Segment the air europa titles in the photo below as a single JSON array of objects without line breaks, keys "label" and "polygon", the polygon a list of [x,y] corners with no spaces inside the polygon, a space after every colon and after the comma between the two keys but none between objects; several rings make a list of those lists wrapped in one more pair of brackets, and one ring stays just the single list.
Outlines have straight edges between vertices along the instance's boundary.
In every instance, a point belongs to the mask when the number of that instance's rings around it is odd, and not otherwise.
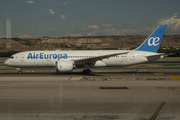
[{"label": "air europa titles", "polygon": [[50,54],[38,53],[40,54],[33,53],[29,53],[27,59],[36,59],[40,58],[41,59],[59,59],[57,60],[63,59],[67,59],[67,54]]}]

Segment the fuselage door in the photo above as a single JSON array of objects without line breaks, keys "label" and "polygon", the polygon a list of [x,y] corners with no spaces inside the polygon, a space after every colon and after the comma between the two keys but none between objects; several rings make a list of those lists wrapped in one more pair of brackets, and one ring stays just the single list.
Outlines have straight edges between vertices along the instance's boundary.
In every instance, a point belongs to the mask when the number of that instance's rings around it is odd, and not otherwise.
[{"label": "fuselage door", "polygon": [[134,60],[135,56],[136,55],[131,55],[130,59],[133,60]]},{"label": "fuselage door", "polygon": [[22,53],[20,56],[20,61],[23,62],[24,62],[25,57],[24,56]]},{"label": "fuselage door", "polygon": [[21,62],[19,60],[19,56],[16,55],[14,58],[14,61],[17,63]]}]

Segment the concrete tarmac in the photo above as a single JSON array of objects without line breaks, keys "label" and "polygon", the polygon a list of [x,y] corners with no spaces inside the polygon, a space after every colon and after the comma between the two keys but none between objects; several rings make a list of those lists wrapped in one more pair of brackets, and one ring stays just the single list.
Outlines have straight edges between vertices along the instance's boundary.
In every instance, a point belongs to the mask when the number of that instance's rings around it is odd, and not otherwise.
[{"label": "concrete tarmac", "polygon": [[[87,76],[63,74],[62,76],[58,74],[0,74],[0,119],[7,120],[108,120],[112,119],[119,120],[146,120],[150,119],[162,102],[167,102],[161,109],[155,120],[163,120],[167,119],[174,120],[180,120],[180,87],[179,80],[158,80],[160,79],[153,80],[121,79],[117,76],[112,76],[107,77],[106,74],[93,76]],[[127,87],[127,89],[99,89],[102,87],[109,88]],[[152,76],[157,76],[151,73],[146,73]],[[125,76],[129,74],[124,74]]]},{"label": "concrete tarmac", "polygon": [[87,77],[87,76],[91,77],[95,76],[96,77],[100,76],[99,77],[129,77],[135,76],[136,77],[163,77],[170,78],[172,76],[180,76],[180,72],[179,70],[177,71],[171,72],[157,71],[159,72],[154,71],[153,73],[153,71],[149,72],[148,71],[146,72],[130,71],[114,72],[105,72],[107,71],[101,72],[93,72],[92,74],[88,75],[86,75],[81,72],[76,72],[64,73],[48,72],[39,72],[41,73],[34,71],[28,72],[20,74],[16,73],[18,72],[12,73],[7,72],[1,73],[0,72],[0,77],[10,77],[8,76],[15,77],[41,77],[45,76],[50,77],[63,77],[70,76],[83,77]]}]

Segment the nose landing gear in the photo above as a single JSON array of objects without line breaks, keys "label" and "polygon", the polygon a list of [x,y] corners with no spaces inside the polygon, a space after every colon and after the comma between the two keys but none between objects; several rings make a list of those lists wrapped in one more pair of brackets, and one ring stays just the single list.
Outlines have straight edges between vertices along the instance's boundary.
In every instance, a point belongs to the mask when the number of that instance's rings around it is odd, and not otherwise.
[{"label": "nose landing gear", "polygon": [[22,74],[22,69],[20,68],[16,68],[17,71],[18,69],[18,73],[21,74]]}]

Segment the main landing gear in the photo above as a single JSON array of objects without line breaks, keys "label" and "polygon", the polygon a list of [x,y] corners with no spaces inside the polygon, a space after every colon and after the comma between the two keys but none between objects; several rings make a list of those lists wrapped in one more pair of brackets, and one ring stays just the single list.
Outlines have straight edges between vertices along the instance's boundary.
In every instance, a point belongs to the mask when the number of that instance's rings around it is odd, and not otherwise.
[{"label": "main landing gear", "polygon": [[85,69],[83,70],[83,74],[92,74],[92,70],[91,72],[90,68],[88,64],[85,64],[83,65]]},{"label": "main landing gear", "polygon": [[83,74],[92,74],[92,71],[89,69],[84,69],[83,72]]},{"label": "main landing gear", "polygon": [[22,69],[20,68],[16,68],[17,71],[18,69],[18,73],[21,74],[22,74]]}]

